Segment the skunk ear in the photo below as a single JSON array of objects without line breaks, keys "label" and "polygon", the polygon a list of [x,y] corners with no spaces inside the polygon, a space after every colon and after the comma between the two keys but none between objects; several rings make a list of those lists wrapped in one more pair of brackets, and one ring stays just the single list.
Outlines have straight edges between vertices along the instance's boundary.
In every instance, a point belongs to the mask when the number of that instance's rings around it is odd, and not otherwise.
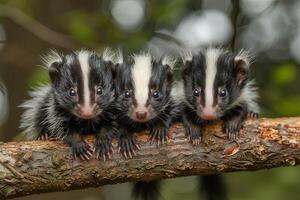
[{"label": "skunk ear", "polygon": [[174,68],[175,68],[177,61],[175,58],[168,56],[164,56],[161,61],[161,62],[163,66],[167,66],[167,80],[170,85],[173,81]]},{"label": "skunk ear", "polygon": [[192,60],[185,60],[187,61],[182,61],[184,62],[180,65],[182,66],[181,69],[181,74],[183,79],[185,80],[186,76],[190,76],[190,75],[192,68]]},{"label": "skunk ear", "polygon": [[49,75],[52,83],[53,83],[58,80],[60,68],[63,61],[62,56],[58,52],[54,50],[50,50],[45,56],[42,56],[42,60],[44,64],[48,69]]},{"label": "skunk ear", "polygon": [[123,63],[123,54],[121,50],[119,49],[116,51],[115,51],[110,48],[106,48],[103,52],[102,54],[102,58],[104,61],[109,62],[109,61],[115,64],[116,64],[120,63],[119,64]]},{"label": "skunk ear", "polygon": [[106,63],[110,69],[112,73],[114,80],[116,76],[117,67],[123,63],[123,54],[121,50],[119,49],[116,51],[114,51],[110,48],[106,48],[103,52],[102,57],[103,59]]},{"label": "skunk ear", "polygon": [[168,67],[169,68],[171,69],[169,70],[173,70],[176,64],[176,59],[169,56],[164,56],[161,60],[161,64]]},{"label": "skunk ear", "polygon": [[234,61],[234,74],[236,79],[239,86],[243,85],[248,78],[249,76],[250,69],[250,65],[251,59],[248,52],[244,51],[242,51],[237,55],[235,56]]},{"label": "skunk ear", "polygon": [[59,72],[61,65],[61,63],[59,62],[55,62],[51,64],[48,68],[49,75],[52,83],[54,83],[58,80],[59,76]]},{"label": "skunk ear", "polygon": [[192,67],[193,59],[194,56],[193,55],[192,51],[188,49],[183,49],[180,53],[181,60],[180,64],[181,62],[181,74],[183,78],[184,80],[185,78],[185,76],[189,74]]}]

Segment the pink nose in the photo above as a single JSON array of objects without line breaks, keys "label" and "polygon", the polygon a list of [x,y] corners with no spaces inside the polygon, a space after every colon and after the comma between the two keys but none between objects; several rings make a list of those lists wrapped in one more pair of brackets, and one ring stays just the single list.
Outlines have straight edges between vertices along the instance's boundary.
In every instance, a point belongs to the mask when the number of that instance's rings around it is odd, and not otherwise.
[{"label": "pink nose", "polygon": [[145,120],[147,116],[147,112],[142,111],[138,111],[137,113],[136,111],[136,118],[140,120]]},{"label": "pink nose", "polygon": [[82,118],[87,119],[93,118],[94,114],[94,106],[80,106],[79,108],[80,114]]},{"label": "pink nose", "polygon": [[205,120],[213,120],[217,118],[216,113],[216,112],[215,108],[211,107],[204,107],[201,113],[200,117]]}]

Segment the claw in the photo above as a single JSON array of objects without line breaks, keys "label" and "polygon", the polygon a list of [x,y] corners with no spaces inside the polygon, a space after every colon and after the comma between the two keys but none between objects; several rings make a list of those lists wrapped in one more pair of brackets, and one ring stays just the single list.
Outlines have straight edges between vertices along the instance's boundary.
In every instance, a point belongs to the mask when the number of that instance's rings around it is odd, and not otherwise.
[{"label": "claw", "polygon": [[134,157],[135,156],[137,155],[135,150],[133,150]]},{"label": "claw", "polygon": [[161,127],[153,129],[150,131],[151,137],[150,136],[151,143],[152,145],[155,141],[157,144],[158,145],[165,144],[167,142],[166,129],[168,128],[164,127]]},{"label": "claw", "polygon": [[92,152],[89,151],[91,150],[87,151],[88,156],[92,156]]},{"label": "claw", "polygon": [[136,154],[135,150],[139,150],[140,149],[139,145],[135,143],[133,138],[131,137],[122,137],[124,138],[120,138],[119,143],[119,152],[121,152],[126,159],[129,158],[134,158],[132,157],[136,156]]},{"label": "claw", "polygon": [[48,140],[49,138],[48,134],[46,133],[41,134],[38,138],[37,136],[37,140],[44,141]]},{"label": "claw", "polygon": [[91,144],[87,144],[90,149],[94,149],[94,148]]},{"label": "claw", "polygon": [[134,146],[139,150],[140,150],[140,146],[136,143],[134,143]]},{"label": "claw", "polygon": [[88,160],[90,160],[90,157],[86,154],[84,154],[84,157]]},{"label": "claw", "polygon": [[257,119],[258,117],[258,113],[252,112],[248,112],[247,114],[247,118],[253,119]]},{"label": "claw", "polygon": [[81,160],[85,160],[85,159],[80,153],[80,156]]},{"label": "claw", "polygon": [[95,150],[97,155],[97,159],[98,159],[102,158],[104,162],[109,159],[110,159],[111,155],[110,154],[112,151],[112,146],[111,139],[109,137],[103,136],[98,136],[97,138],[96,136],[95,146]]},{"label": "claw", "polygon": [[200,132],[199,128],[192,126],[188,127],[185,127],[187,137],[190,142],[193,146],[196,146],[200,144],[201,143],[201,139]]}]

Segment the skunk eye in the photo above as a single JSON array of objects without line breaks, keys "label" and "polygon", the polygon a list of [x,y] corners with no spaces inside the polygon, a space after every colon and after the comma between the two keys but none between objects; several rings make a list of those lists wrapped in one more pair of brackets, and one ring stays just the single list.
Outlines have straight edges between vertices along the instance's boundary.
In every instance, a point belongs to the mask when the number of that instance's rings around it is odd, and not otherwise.
[{"label": "skunk eye", "polygon": [[195,88],[193,92],[193,95],[197,97],[201,96],[200,95],[200,91],[202,91]]},{"label": "skunk eye", "polygon": [[130,91],[125,91],[125,98],[130,98],[131,96]]},{"label": "skunk eye", "polygon": [[222,98],[226,97],[227,93],[226,89],[224,88],[219,88],[219,89],[218,93],[221,98]]},{"label": "skunk eye", "polygon": [[98,95],[101,95],[102,93],[102,87],[98,87],[96,91],[97,96]]},{"label": "skunk eye", "polygon": [[154,97],[152,98],[156,98],[155,99],[159,97],[160,95],[159,91],[154,91],[152,95]]},{"label": "skunk eye", "polygon": [[69,91],[69,95],[73,97],[76,96],[76,92],[74,88],[71,88]]}]

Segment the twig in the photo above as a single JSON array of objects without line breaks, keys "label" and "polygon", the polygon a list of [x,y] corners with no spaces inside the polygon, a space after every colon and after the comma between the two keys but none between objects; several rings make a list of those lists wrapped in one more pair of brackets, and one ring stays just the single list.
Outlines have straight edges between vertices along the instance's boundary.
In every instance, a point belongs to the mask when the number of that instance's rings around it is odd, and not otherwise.
[{"label": "twig", "polygon": [[7,6],[1,5],[0,6],[0,15],[1,17],[5,17],[11,20],[36,36],[42,40],[49,43],[57,46],[60,47],[72,50],[78,48],[80,45],[80,43],[71,38],[67,35],[54,31],[44,25],[40,23],[36,20],[30,17],[21,11],[19,9]]}]

